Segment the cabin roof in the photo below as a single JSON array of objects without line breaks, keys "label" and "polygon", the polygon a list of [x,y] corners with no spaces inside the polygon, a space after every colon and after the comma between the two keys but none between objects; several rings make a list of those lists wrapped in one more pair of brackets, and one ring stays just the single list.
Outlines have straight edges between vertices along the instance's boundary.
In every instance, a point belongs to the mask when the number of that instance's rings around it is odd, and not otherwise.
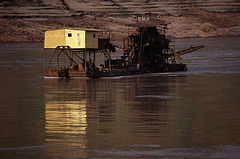
[{"label": "cabin roof", "polygon": [[47,30],[48,31],[64,30],[70,30],[79,31],[83,31],[96,32],[100,32],[101,30],[94,29],[90,29],[76,28],[65,28],[63,29],[57,29]]}]

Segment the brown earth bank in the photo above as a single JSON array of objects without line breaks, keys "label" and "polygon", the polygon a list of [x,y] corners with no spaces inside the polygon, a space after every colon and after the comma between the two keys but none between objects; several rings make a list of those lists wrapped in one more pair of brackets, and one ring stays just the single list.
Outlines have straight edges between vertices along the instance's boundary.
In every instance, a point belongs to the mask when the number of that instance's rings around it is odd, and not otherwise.
[{"label": "brown earth bank", "polygon": [[130,24],[136,22],[136,16],[151,12],[153,17],[166,21],[168,25],[167,36],[174,38],[199,37],[226,36],[240,36],[240,1],[234,0],[222,0],[218,1],[214,0],[203,1],[197,0],[193,1],[183,0],[156,1],[124,0],[96,0],[94,1],[84,0],[9,0],[0,0],[0,43],[13,42],[40,41],[44,41],[44,31],[48,30],[66,28],[78,28],[107,30],[111,30],[111,38],[115,40],[119,40],[127,36],[128,32],[132,32],[136,29],[127,27]]}]

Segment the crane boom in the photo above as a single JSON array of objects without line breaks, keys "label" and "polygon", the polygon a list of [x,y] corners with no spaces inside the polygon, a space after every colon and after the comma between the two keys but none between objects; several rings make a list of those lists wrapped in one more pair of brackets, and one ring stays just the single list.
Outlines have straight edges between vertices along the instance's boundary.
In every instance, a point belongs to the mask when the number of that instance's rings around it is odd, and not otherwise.
[{"label": "crane boom", "polygon": [[191,46],[190,48],[183,50],[177,52],[177,54],[182,55],[195,51],[204,47],[203,45],[198,45],[200,46],[193,47]]}]

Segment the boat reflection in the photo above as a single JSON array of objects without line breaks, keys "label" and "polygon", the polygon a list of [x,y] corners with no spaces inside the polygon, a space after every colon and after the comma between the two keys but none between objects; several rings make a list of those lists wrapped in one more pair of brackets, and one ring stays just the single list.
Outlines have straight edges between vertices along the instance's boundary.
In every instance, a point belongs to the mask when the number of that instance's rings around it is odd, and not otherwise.
[{"label": "boat reflection", "polygon": [[[70,151],[66,151],[62,153],[58,151],[58,153],[54,153],[53,149],[59,150],[60,149],[70,149],[68,148],[86,149],[87,139],[86,141],[87,121],[86,99],[85,97],[86,93],[85,86],[86,86],[85,81],[79,82],[69,82],[68,80],[58,79],[44,79],[45,85],[45,131],[46,135],[45,142],[54,144],[54,148],[51,148],[51,150],[45,152],[48,157],[73,157],[77,154],[75,154]],[[86,155],[84,151],[79,151],[77,156],[82,157],[85,157]]]},{"label": "boat reflection", "polygon": [[[56,144],[57,142],[57,148],[72,149],[76,148],[82,150],[111,148],[120,149],[126,144],[128,146],[136,144],[136,140],[142,144],[149,141],[158,142],[155,138],[149,138],[149,136],[153,136],[157,137],[162,134],[165,134],[166,129],[162,126],[167,125],[168,113],[167,101],[172,99],[169,89],[178,86],[174,84],[173,77],[164,76],[156,77],[149,81],[149,76],[145,75],[133,77],[98,79],[45,79],[45,113],[46,125],[45,127],[46,137],[45,141]],[[56,154],[49,152],[50,157],[63,157],[67,154]],[[78,151],[77,157],[89,155],[86,151]],[[76,154],[68,151],[71,157],[76,157]]]}]

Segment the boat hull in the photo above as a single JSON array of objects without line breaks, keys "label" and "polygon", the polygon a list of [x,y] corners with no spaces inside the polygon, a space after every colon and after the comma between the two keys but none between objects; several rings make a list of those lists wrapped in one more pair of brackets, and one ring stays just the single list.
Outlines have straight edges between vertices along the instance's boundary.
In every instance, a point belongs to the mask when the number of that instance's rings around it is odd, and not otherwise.
[{"label": "boat hull", "polygon": [[172,72],[183,71],[187,71],[187,68],[185,64],[168,64],[166,65],[160,69],[156,71],[152,71],[146,70],[146,71],[135,69],[114,69],[110,71],[90,71],[87,75],[88,77],[93,78],[107,77],[120,76],[134,75],[138,74],[149,73],[157,73]]},{"label": "boat hull", "polygon": [[166,64],[163,66],[159,67],[159,69],[157,70],[145,70],[133,68],[114,69],[110,70],[100,70],[102,71],[96,70],[94,71],[93,69],[89,68],[87,72],[72,71],[64,70],[59,71],[59,72],[55,70],[53,71],[44,71],[44,76],[55,77],[64,77],[68,78],[75,77],[82,77],[97,78],[104,77],[123,76],[134,75],[138,74],[149,73],[160,73],[169,72],[186,71],[187,69],[186,65],[184,64]]}]

